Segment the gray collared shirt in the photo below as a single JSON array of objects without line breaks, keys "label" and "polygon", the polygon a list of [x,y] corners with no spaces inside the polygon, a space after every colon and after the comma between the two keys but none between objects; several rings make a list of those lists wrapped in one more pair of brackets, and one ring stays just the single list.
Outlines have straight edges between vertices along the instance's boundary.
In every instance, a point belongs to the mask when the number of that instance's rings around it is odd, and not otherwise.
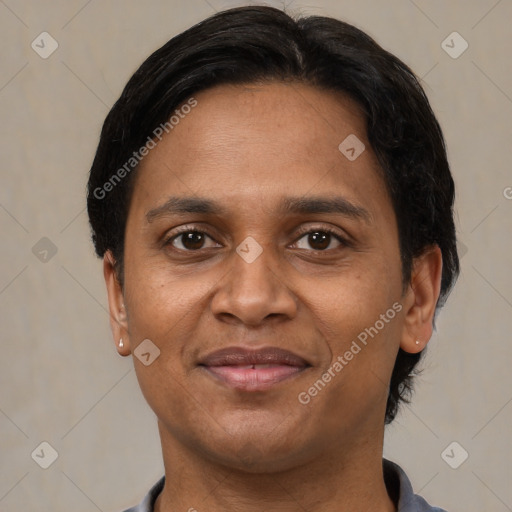
[{"label": "gray collared shirt", "polygon": [[[430,506],[424,499],[413,492],[412,486],[405,472],[396,464],[383,458],[384,475],[390,496],[395,496],[398,501],[397,506],[397,512],[447,512],[442,509]],[[154,512],[154,504],[158,496],[164,487],[165,477],[162,477],[150,490],[140,504],[125,511],[126,512]]]}]

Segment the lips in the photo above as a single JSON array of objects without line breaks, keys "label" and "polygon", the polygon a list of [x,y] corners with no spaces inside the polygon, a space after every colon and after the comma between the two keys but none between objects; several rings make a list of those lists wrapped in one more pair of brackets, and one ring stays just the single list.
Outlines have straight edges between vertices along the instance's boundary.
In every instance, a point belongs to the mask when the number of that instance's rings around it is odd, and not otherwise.
[{"label": "lips", "polygon": [[302,372],[311,366],[305,359],[289,351],[275,347],[262,348],[257,350],[238,347],[229,347],[211,353],[200,361],[199,366],[203,367],[208,374],[227,385],[231,387],[247,391],[259,391],[267,389]]}]

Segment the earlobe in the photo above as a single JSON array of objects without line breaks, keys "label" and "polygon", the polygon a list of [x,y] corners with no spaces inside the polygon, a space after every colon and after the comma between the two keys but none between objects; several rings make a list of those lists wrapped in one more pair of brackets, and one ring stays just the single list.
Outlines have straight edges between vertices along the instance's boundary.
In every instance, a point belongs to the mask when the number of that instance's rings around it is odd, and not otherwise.
[{"label": "earlobe", "polygon": [[116,349],[120,355],[126,356],[131,353],[127,324],[127,318],[124,300],[123,291],[118,279],[115,267],[115,260],[110,250],[105,252],[103,260],[103,269],[108,298],[110,318],[110,323]]},{"label": "earlobe", "polygon": [[435,245],[425,250],[419,257],[415,258],[410,283],[403,302],[405,306],[404,310],[405,318],[400,346],[406,353],[420,353],[426,346],[432,335],[435,311],[441,288],[442,266],[442,255],[439,247]]}]

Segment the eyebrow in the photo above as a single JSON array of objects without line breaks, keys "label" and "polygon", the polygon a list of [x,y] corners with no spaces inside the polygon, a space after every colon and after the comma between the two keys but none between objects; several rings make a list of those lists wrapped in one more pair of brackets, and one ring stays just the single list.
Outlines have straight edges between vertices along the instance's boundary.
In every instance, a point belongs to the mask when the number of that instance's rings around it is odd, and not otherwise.
[{"label": "eyebrow", "polygon": [[[279,211],[284,214],[338,214],[356,220],[362,220],[368,224],[372,224],[372,217],[368,210],[356,204],[341,196],[331,197],[324,197],[314,196],[312,197],[287,197],[283,198],[279,206]],[[146,217],[148,224],[158,218],[172,215],[189,214],[193,213],[222,216],[226,216],[228,212],[225,208],[216,201],[204,198],[186,197],[182,197],[172,196],[163,204],[147,212]]]}]

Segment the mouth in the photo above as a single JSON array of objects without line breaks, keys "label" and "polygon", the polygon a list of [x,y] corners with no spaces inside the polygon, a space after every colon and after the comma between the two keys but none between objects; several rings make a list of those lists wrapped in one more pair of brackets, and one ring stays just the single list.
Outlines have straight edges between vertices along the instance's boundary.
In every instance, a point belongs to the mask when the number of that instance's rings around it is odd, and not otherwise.
[{"label": "mouth", "polygon": [[239,347],[231,347],[214,352],[198,363],[210,376],[230,387],[246,391],[262,391],[270,388],[279,383],[297,376],[311,366],[305,359],[289,351],[275,347],[252,350]]}]

